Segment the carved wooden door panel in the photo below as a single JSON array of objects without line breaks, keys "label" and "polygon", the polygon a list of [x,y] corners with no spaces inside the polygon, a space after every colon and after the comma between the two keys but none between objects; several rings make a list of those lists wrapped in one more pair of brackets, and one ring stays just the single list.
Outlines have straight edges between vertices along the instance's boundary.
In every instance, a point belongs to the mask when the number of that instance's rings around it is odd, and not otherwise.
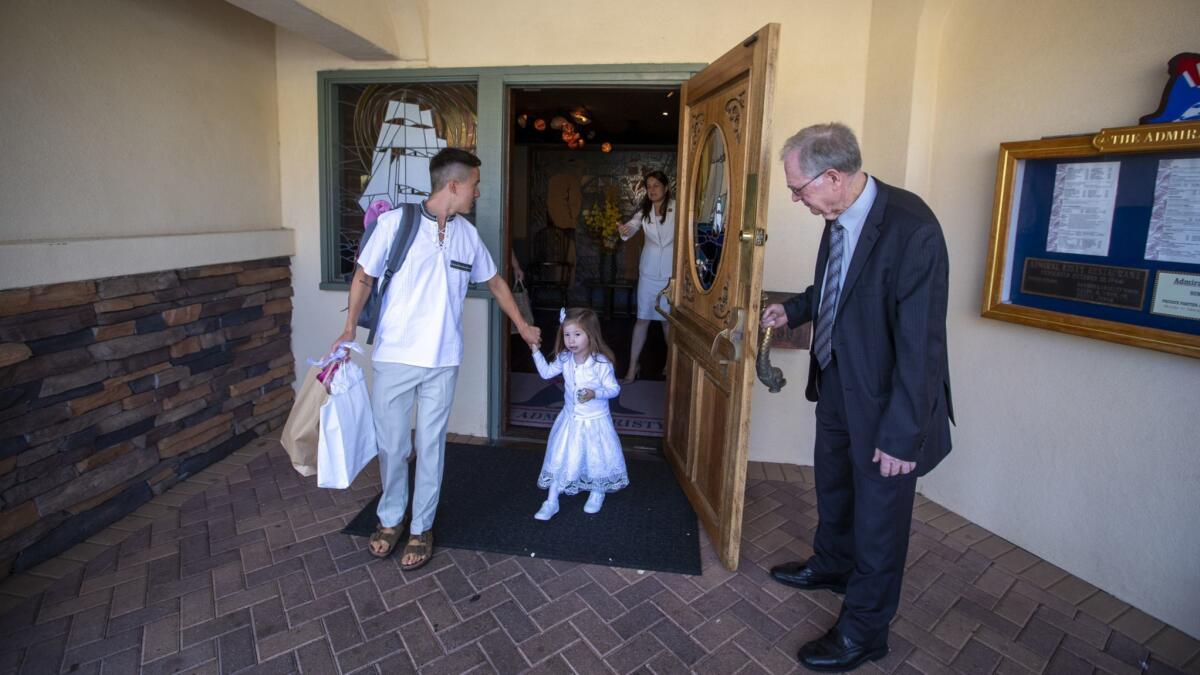
[{"label": "carved wooden door panel", "polygon": [[779,26],[770,23],[690,79],[681,89],[676,243],[673,279],[665,290],[671,307],[668,317],[670,365],[665,453],[727,569],[737,568],[745,488],[751,388],[755,378],[756,336],[759,318],[769,169],[769,123]]}]

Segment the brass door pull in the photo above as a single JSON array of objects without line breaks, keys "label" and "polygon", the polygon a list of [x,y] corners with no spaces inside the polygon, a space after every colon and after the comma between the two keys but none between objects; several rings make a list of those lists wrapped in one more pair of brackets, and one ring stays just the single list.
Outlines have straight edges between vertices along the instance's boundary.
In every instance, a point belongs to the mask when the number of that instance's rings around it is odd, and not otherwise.
[{"label": "brass door pull", "polygon": [[780,368],[772,365],[770,359],[771,342],[774,328],[769,326],[762,332],[756,362],[756,374],[758,378],[768,389],[772,393],[778,393],[787,382]]},{"label": "brass door pull", "polygon": [[[743,308],[736,308],[734,312],[735,318],[733,326],[724,328],[717,333],[710,348],[710,355],[717,359],[718,364],[723,366],[742,359],[745,317],[746,313]],[[720,358],[717,351],[717,346],[722,339],[730,343],[734,350],[733,360]]]}]

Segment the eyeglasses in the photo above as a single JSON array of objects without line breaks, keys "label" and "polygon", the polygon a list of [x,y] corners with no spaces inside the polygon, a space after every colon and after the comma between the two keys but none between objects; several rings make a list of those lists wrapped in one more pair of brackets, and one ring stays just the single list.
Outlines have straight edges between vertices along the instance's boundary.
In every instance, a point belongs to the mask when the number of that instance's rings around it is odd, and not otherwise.
[{"label": "eyeglasses", "polygon": [[820,172],[814,177],[799,187],[793,187],[789,186],[789,189],[794,197],[801,198],[804,190],[810,185],[824,176],[828,170],[827,169]]}]

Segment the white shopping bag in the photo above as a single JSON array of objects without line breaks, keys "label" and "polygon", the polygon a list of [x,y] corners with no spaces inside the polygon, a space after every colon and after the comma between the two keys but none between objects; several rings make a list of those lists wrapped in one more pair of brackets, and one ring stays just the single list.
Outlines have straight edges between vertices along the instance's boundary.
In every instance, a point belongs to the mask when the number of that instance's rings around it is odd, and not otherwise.
[{"label": "white shopping bag", "polygon": [[330,395],[320,409],[320,415],[317,474],[319,487],[343,489],[348,487],[364,466],[377,455],[376,436],[367,387],[362,369],[352,362],[348,361],[339,366],[328,383]]}]

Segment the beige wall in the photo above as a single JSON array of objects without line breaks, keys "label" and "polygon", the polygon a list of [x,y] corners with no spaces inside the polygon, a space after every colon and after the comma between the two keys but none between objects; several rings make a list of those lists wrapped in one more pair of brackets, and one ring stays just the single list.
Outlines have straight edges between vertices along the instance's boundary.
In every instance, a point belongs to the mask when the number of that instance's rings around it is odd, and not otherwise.
[{"label": "beige wall", "polygon": [[279,172],[273,26],[220,0],[142,0],[74,1],[6,0],[0,6],[0,150],[6,168],[0,174],[0,242],[189,234],[279,228]]},{"label": "beige wall", "polygon": [[1165,61],[1175,53],[1195,49],[1200,23],[1191,0],[1161,0],[1145,3],[1029,0],[1003,3],[957,2],[949,11],[941,50],[928,198],[946,230],[951,259],[950,348],[959,426],[954,430],[955,453],[921,485],[923,493],[1054,563],[1196,636],[1200,633],[1200,433],[1200,361],[979,318],[980,300],[998,143],[1132,124],[1156,108],[1166,78]]},{"label": "beige wall", "polygon": [[354,60],[365,61],[390,60],[423,60],[427,58],[424,41],[425,27],[425,0],[355,0],[349,3],[342,0],[225,0],[230,3],[283,28]]},{"label": "beige wall", "polygon": [[[1193,635],[1200,635],[1200,543],[1194,524],[1200,513],[1198,479],[1200,364],[1194,360],[981,319],[977,316],[998,143],[1128,124],[1157,105],[1167,57],[1190,48],[1199,27],[1189,0],[1159,0],[1143,3],[1073,1],[1001,3],[943,0],[828,3],[786,1],[704,6],[681,0],[576,6],[567,14],[477,0],[429,4],[426,39],[429,59],[409,66],[436,67],[541,64],[706,62],[769,20],[783,24],[771,142],[773,155],[790,133],[810,123],[840,119],[861,132],[867,169],[922,193],[942,219],[950,249],[953,287],[949,317],[951,360],[959,425],[954,432],[956,451],[919,489],[946,506]],[[364,67],[281,31],[277,36],[283,223],[297,230],[295,350],[299,359],[323,351],[340,326],[345,294],[319,291],[315,73],[322,69]],[[750,454],[755,459],[812,464],[812,406],[802,398],[807,352],[776,352],[773,356],[792,382],[780,395],[755,389]],[[799,290],[810,283],[821,222],[790,203],[777,163],[772,174],[765,284],[771,290]],[[467,303],[468,352],[450,429],[459,433],[486,434],[487,374],[485,301]]]},{"label": "beige wall", "polygon": [[298,0],[298,2],[343,27],[353,27],[355,33],[403,60],[423,59],[427,57],[422,37],[424,32],[423,2],[412,0],[357,0],[351,3],[340,0]]}]

